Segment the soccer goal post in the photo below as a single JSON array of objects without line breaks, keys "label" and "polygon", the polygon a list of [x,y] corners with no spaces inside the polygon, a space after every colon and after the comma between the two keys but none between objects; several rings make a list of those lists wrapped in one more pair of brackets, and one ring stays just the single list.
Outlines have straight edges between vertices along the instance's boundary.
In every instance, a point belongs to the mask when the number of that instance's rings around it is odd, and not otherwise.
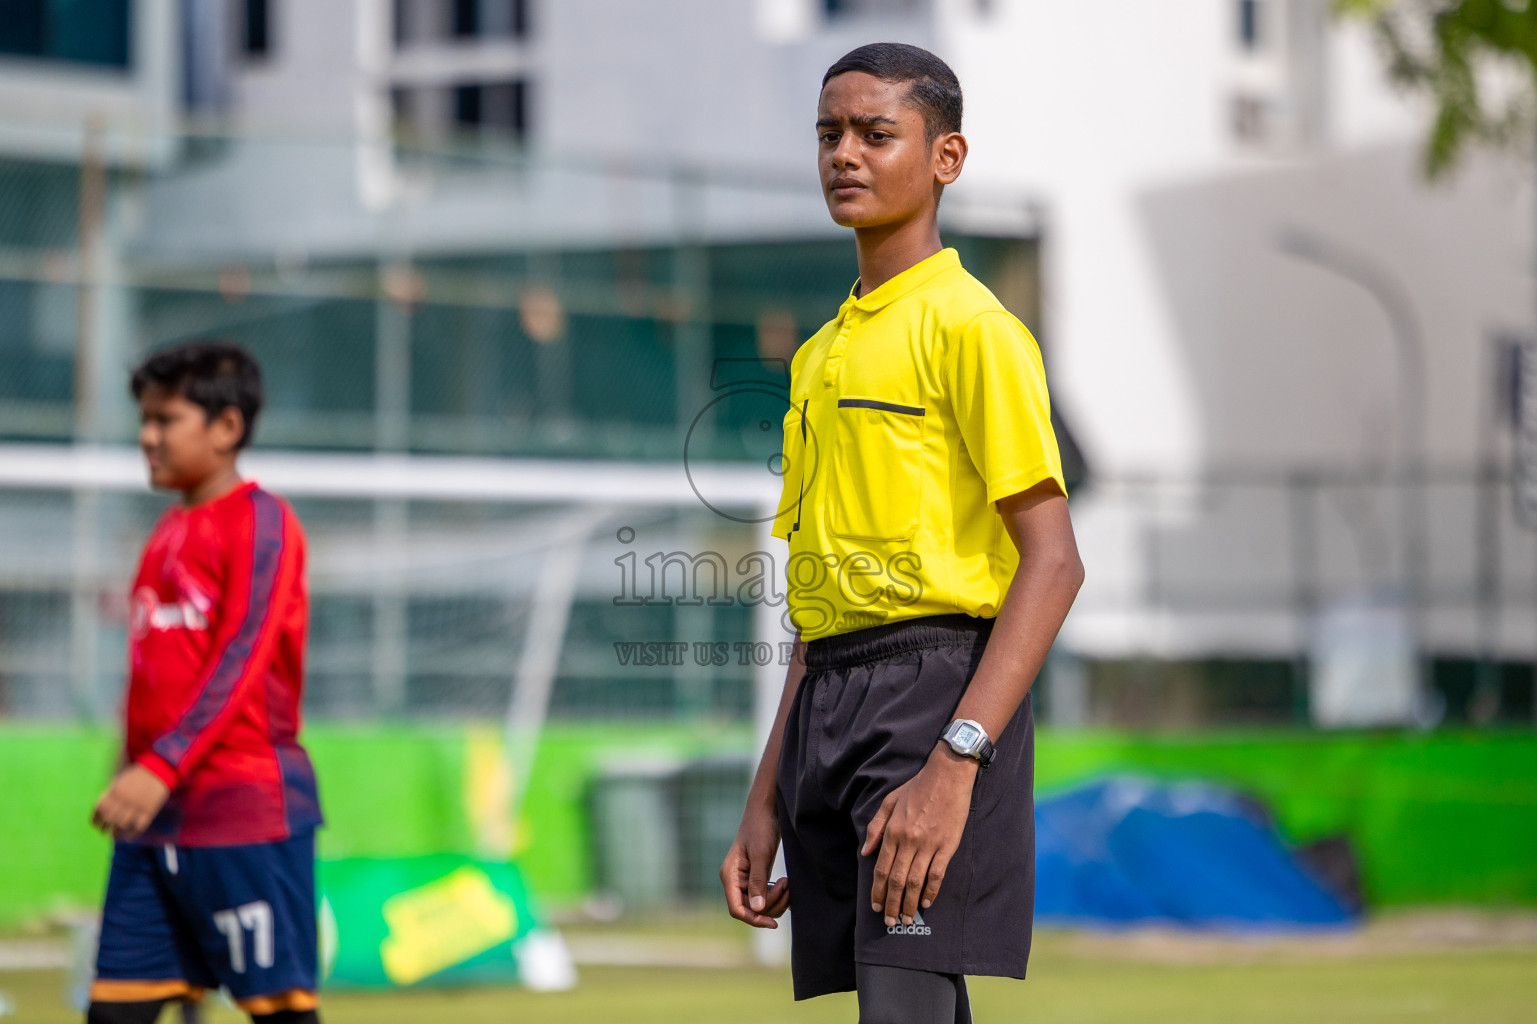
[{"label": "soccer goal post", "polygon": [[[311,717],[475,718],[501,730],[508,774],[494,802],[507,813],[481,816],[482,847],[504,850],[551,709],[569,717],[752,719],[761,750],[785,679],[784,542],[769,534],[780,493],[779,480],[756,465],[726,463],[649,463],[258,451],[242,457],[242,473],[293,502],[308,533],[312,617],[307,704]],[[122,682],[123,603],[140,546],[169,500],[148,490],[141,455],[129,447],[0,445],[0,524],[10,540],[0,548],[0,680],[11,715],[107,719],[117,706]],[[729,664],[618,665],[620,640],[734,648]],[[730,573],[756,552],[776,575],[767,599],[745,608]],[[626,575],[651,565],[653,591]],[[729,578],[702,590],[703,578],[722,568]]]}]

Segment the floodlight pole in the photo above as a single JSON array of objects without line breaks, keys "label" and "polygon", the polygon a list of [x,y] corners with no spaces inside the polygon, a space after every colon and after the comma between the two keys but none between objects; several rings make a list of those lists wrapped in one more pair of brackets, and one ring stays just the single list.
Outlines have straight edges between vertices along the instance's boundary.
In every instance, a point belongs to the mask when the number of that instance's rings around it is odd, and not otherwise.
[{"label": "floodlight pole", "polygon": [[1419,693],[1423,698],[1426,680],[1422,651],[1424,581],[1427,521],[1425,487],[1427,393],[1424,338],[1409,295],[1396,278],[1364,254],[1338,244],[1305,228],[1289,227],[1282,230],[1276,243],[1281,252],[1336,274],[1367,292],[1383,310],[1391,331],[1397,372],[1397,418],[1400,472],[1400,510],[1404,587]]}]

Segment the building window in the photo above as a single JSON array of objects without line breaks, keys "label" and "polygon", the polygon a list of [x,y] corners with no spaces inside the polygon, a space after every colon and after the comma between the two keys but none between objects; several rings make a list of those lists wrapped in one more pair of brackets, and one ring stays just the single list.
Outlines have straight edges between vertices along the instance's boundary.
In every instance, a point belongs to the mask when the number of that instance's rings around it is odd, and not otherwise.
[{"label": "building window", "polygon": [[888,15],[915,14],[921,0],[822,0],[828,18],[857,17],[861,15]]},{"label": "building window", "polygon": [[417,45],[480,40],[524,39],[530,34],[531,0],[392,0],[394,46],[399,49]]},{"label": "building window", "polygon": [[0,21],[0,56],[18,56],[67,62],[127,68],[130,62],[131,0],[4,0]]},{"label": "building window", "polygon": [[410,38],[407,6],[407,0],[392,0],[392,36],[396,49],[400,49]]},{"label": "building window", "polygon": [[395,131],[401,142],[409,146],[440,146],[472,136],[491,142],[522,142],[527,139],[530,126],[528,95],[529,85],[524,79],[447,85],[397,86],[390,91]]},{"label": "building window", "polygon": [[482,101],[485,86],[471,85],[453,86],[454,104],[454,120],[457,125],[467,128],[479,127],[482,123],[484,105]]},{"label": "building window", "polygon": [[905,15],[914,13],[919,5],[919,0],[824,0],[824,9],[829,19],[865,15]]},{"label": "building window", "polygon": [[453,115],[455,123],[460,129],[478,132],[489,137],[509,137],[516,140],[525,139],[527,131],[527,83],[522,80],[497,83],[463,84],[453,87]]},{"label": "building window", "polygon": [[242,26],[242,52],[249,58],[263,58],[269,54],[271,42],[271,30],[272,4],[271,0],[244,0],[244,14]]},{"label": "building window", "polygon": [[460,39],[510,36],[519,39],[527,35],[528,23],[527,0],[451,0],[450,35]]},{"label": "building window", "polygon": [[1238,0],[1238,40],[1241,47],[1247,51],[1258,50],[1261,44],[1260,7],[1259,0]]},{"label": "building window", "polygon": [[473,37],[479,34],[480,20],[480,5],[478,0],[452,0],[452,21],[451,34],[457,37]]}]

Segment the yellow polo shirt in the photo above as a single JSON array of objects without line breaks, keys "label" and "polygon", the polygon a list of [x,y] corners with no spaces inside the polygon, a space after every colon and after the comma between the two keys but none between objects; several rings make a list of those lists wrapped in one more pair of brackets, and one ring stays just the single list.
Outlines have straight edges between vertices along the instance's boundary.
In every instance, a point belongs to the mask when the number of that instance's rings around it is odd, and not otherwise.
[{"label": "yellow polo shirt", "polygon": [[961,612],[978,617],[995,617],[1018,564],[1018,553],[993,503],[1051,478],[1066,493],[1039,348],[1029,332],[988,289],[962,268],[956,250],[947,247],[858,298],[851,292],[834,319],[797,350],[791,366],[791,408],[784,418],[783,494],[772,532],[791,544],[787,573],[790,621],[805,641],[916,616]]}]

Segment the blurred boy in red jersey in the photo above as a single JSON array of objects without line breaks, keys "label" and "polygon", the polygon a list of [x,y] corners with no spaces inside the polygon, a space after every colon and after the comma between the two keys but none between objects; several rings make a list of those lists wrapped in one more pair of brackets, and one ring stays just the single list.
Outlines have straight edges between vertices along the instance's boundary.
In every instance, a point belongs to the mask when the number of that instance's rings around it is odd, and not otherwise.
[{"label": "blurred boy in red jersey", "polygon": [[134,373],[130,387],[141,408],[140,442],[154,487],[179,492],[182,500],[164,513],[145,548],[130,598],[130,670],[123,767],[94,807],[93,824],[116,837],[88,1021],[98,1024],[152,1024],[168,999],[199,999],[206,989],[223,985],[253,1020],[285,1024],[318,1021],[314,830],[322,822],[313,768],[298,740],[308,608],[303,530],[288,504],[240,477],[235,459],[249,441],[263,400],[259,367],[244,350],[227,342],[200,340],[154,353]]}]

